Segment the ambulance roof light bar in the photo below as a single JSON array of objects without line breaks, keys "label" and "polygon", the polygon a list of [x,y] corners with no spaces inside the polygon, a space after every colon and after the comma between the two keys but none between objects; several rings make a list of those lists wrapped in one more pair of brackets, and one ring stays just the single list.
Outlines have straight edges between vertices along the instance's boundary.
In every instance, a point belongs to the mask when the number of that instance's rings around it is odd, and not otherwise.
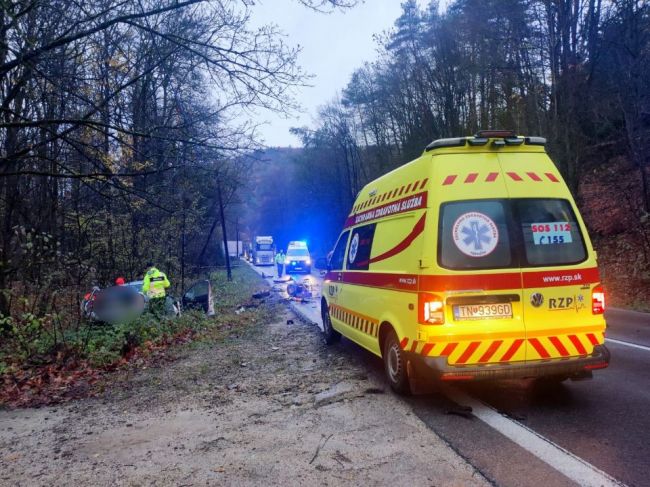
[{"label": "ambulance roof light bar", "polygon": [[481,146],[486,144],[489,140],[488,138],[484,137],[471,137],[467,139],[468,143],[472,146]]},{"label": "ambulance roof light bar", "polygon": [[480,138],[516,138],[517,136],[516,132],[512,130],[481,130],[474,136]]},{"label": "ambulance roof light bar", "polygon": [[509,130],[483,130],[478,132],[475,136],[437,139],[426,146],[425,151],[426,152],[436,149],[445,148],[471,146],[481,146],[485,145],[492,139],[491,147],[498,148],[506,146],[518,146],[522,144],[544,146],[546,143],[546,139],[542,137],[532,136],[529,137],[517,136],[515,131]]},{"label": "ambulance roof light bar", "polygon": [[525,137],[526,144],[529,145],[536,145],[545,146],[547,142],[545,138],[536,136],[531,136],[529,137]]},{"label": "ambulance roof light bar", "polygon": [[466,145],[466,138],[462,137],[455,138],[449,138],[439,139],[435,140],[429,144],[425,147],[425,151],[429,151],[434,149],[450,147],[462,147]]}]

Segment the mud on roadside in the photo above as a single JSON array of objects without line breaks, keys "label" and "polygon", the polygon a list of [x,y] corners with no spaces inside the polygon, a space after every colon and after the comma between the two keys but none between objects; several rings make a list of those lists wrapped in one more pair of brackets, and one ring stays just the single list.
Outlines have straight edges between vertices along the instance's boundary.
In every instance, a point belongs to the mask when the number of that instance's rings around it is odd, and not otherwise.
[{"label": "mud on roadside", "polygon": [[103,396],[53,408],[0,412],[0,485],[228,485],[291,484],[318,485],[403,483],[406,478],[412,485],[487,485],[486,480],[416,418],[405,403],[391,393],[378,375],[358,358],[361,352],[348,342],[331,348],[325,346],[316,327],[285,323],[294,317],[282,309],[275,323],[250,327],[220,343],[200,344],[185,351],[185,357],[163,367],[144,370]]}]

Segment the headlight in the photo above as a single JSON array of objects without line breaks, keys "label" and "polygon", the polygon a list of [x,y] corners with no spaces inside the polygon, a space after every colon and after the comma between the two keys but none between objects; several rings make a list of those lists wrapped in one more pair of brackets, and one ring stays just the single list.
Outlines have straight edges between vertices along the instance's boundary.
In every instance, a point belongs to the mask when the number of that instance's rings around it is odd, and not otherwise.
[{"label": "headlight", "polygon": [[290,260],[289,259],[285,259],[284,263],[285,265],[289,265],[290,264]]},{"label": "headlight", "polygon": [[309,258],[307,258],[305,262],[308,266],[309,265],[311,264],[311,259]]}]

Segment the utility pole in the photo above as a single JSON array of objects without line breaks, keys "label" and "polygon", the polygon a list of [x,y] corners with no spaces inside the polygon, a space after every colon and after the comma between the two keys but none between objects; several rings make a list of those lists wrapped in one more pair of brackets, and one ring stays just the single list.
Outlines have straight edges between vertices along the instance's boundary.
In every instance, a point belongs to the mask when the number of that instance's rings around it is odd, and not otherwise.
[{"label": "utility pole", "polygon": [[226,225],[223,202],[222,196],[221,181],[219,180],[217,181],[218,191],[218,198],[222,231],[223,238],[224,250],[227,273],[227,280],[232,282],[232,274],[230,261],[229,256],[228,243],[226,231]]},{"label": "utility pole", "polygon": [[239,217],[237,217],[236,222],[236,252],[237,258],[238,260],[240,256],[239,243]]},{"label": "utility pole", "polygon": [[182,227],[181,250],[181,296],[184,296],[185,288],[184,289],[185,279],[185,266],[186,244],[186,213],[187,209],[186,200],[186,196],[183,192],[182,201],[183,206],[182,213]]}]

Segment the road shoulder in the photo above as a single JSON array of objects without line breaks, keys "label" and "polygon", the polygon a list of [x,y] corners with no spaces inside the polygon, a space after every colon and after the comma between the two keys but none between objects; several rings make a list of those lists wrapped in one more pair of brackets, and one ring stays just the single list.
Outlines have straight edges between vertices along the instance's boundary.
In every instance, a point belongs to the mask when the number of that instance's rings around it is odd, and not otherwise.
[{"label": "road shoulder", "polygon": [[150,484],[154,479],[157,485],[203,485],[210,483],[249,485],[290,483],[315,484],[391,484],[408,482],[415,485],[487,485],[487,481],[413,414],[409,406],[385,388],[356,356],[325,346],[317,328],[298,323],[286,325],[292,315],[281,312],[276,323],[246,328],[222,343],[187,348],[186,357],[166,366],[142,371],[103,397],[52,408],[0,412],[0,482],[16,485],[69,485],[73,484],[118,485]]}]

